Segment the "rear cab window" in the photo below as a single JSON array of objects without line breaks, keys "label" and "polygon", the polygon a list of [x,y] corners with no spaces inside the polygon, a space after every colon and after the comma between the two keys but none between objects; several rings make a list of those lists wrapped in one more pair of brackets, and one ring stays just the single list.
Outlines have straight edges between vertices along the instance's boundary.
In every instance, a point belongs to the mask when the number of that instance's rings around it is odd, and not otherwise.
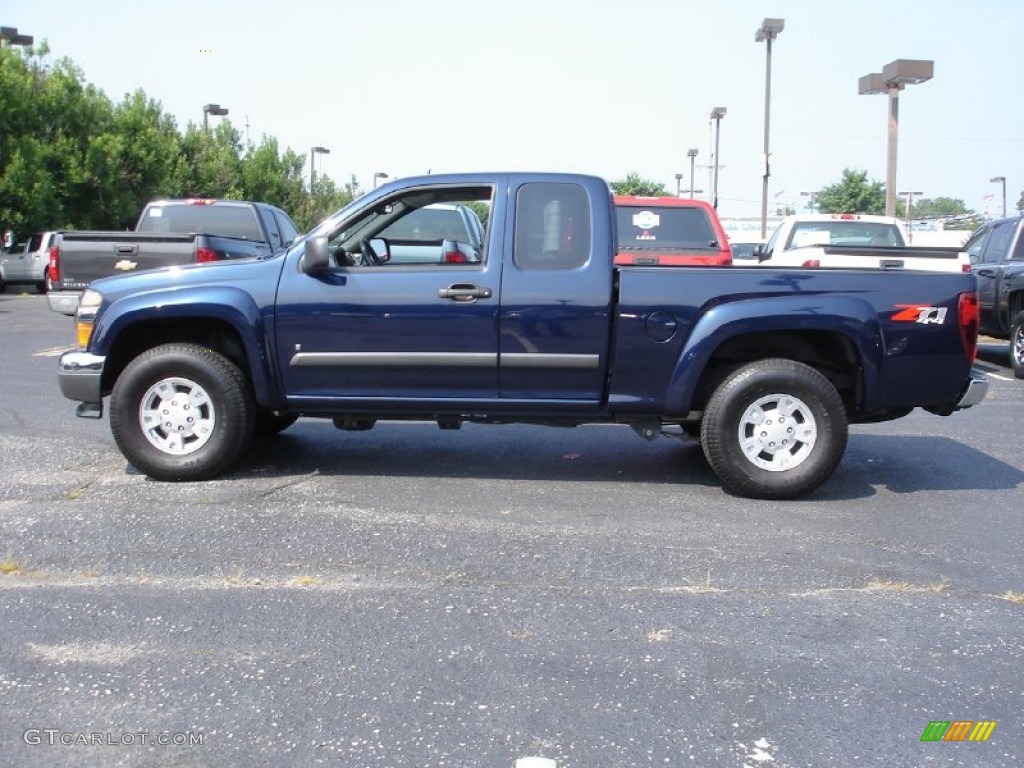
[{"label": "rear cab window", "polygon": [[265,242],[253,207],[213,201],[195,202],[172,202],[152,204],[146,208],[137,228],[137,232],[166,233],[195,233],[240,239],[256,242]]},{"label": "rear cab window", "polygon": [[705,209],[694,207],[659,206],[640,206],[616,204],[616,219],[618,234],[618,246],[620,250],[706,250],[713,253],[721,248],[717,236]]}]

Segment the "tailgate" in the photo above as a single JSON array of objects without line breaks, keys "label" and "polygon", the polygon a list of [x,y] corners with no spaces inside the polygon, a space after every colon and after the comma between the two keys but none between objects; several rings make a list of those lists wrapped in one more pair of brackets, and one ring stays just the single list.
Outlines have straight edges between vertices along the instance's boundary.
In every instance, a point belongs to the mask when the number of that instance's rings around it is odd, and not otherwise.
[{"label": "tailgate", "polygon": [[821,246],[821,251],[824,256],[821,266],[848,268],[865,267],[872,268],[918,270],[944,272],[965,272],[964,265],[969,263],[964,253],[958,249],[954,248],[855,246],[826,246]]},{"label": "tailgate", "polygon": [[123,233],[68,233],[62,236],[59,248],[59,257],[61,284],[62,289],[75,289],[84,288],[93,280],[121,273],[160,267],[192,263],[195,259],[195,234],[183,234],[150,236],[132,235],[126,238]]}]

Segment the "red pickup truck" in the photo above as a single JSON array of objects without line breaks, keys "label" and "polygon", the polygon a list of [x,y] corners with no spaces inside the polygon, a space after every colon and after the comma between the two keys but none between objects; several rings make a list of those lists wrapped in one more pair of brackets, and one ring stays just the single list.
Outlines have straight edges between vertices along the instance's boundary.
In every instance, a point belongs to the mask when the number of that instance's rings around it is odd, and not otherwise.
[{"label": "red pickup truck", "polygon": [[618,246],[615,265],[690,266],[731,265],[732,259],[728,239],[714,208],[706,202],[690,198],[616,196],[614,200],[617,220]]}]

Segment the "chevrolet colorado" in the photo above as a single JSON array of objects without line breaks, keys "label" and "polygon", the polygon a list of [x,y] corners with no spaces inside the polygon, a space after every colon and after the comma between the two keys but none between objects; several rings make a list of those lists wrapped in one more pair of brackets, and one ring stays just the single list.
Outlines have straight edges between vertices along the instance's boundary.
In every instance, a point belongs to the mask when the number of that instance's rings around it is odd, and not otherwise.
[{"label": "chevrolet colorado", "polygon": [[[257,260],[221,261],[97,280],[85,293],[76,314],[77,350],[63,354],[58,363],[58,384],[81,416],[101,418],[106,397],[113,437],[130,464],[157,480],[200,480],[229,471],[256,433],[273,434],[303,416],[331,419],[342,430],[370,429],[379,419],[418,419],[453,430],[466,422],[522,422],[569,426],[598,422],[628,424],[643,438],[696,435],[711,466],[729,492],[756,498],[791,498],[811,492],[831,475],[844,455],[849,424],[899,418],[918,406],[944,416],[982,401],[988,380],[972,371],[977,335],[976,285],[971,274],[747,268],[614,265],[617,242],[614,202],[607,181],[578,174],[477,173],[403,178],[377,188],[330,217],[290,247]],[[373,241],[403,218],[430,205],[477,203],[489,208],[480,258],[405,264],[382,257]]]}]

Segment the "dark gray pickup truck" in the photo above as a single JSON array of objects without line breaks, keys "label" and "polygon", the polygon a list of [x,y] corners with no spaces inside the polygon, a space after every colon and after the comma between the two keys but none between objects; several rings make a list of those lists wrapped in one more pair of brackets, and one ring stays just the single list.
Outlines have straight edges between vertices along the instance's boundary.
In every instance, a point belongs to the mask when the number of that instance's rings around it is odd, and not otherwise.
[{"label": "dark gray pickup truck", "polygon": [[49,305],[52,310],[70,315],[76,310],[81,292],[94,280],[124,272],[210,261],[265,256],[291,243],[298,235],[297,228],[285,212],[271,205],[257,202],[196,198],[192,199],[153,201],[144,208],[135,231],[62,231],[50,251],[48,278],[50,283]]},{"label": "dark gray pickup truck", "polygon": [[1010,340],[1011,361],[1016,378],[1024,379],[1024,216],[986,222],[973,233],[964,246],[970,259],[971,269],[977,280],[979,299],[979,317],[981,333],[997,338]]}]

